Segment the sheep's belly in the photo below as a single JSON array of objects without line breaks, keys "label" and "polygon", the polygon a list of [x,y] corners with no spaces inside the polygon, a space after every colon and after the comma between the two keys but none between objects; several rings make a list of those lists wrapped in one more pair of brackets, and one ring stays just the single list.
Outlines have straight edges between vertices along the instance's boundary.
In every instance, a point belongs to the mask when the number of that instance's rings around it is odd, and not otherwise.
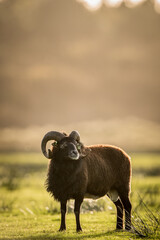
[{"label": "sheep's belly", "polygon": [[84,197],[85,198],[94,199],[95,200],[101,197],[99,196],[94,195],[87,193],[86,193]]},{"label": "sheep's belly", "polygon": [[[108,191],[106,195],[114,202],[116,202],[118,199],[119,198],[118,193],[116,190],[111,190],[109,191]],[[92,194],[86,193],[84,197],[87,198],[96,200],[97,199],[103,196],[97,196]]]}]

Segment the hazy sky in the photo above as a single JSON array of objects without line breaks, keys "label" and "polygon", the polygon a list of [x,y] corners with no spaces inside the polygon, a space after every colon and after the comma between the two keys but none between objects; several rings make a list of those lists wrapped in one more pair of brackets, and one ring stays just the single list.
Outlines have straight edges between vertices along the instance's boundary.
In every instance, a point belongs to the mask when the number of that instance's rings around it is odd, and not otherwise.
[{"label": "hazy sky", "polygon": [[160,15],[155,12],[153,6],[147,2],[133,9],[122,6],[118,8],[109,8],[105,6],[94,12],[86,10],[83,5],[74,0],[29,0],[1,1],[0,8],[0,106],[1,110],[0,119],[0,127],[39,125],[89,121],[99,119],[106,120],[114,118],[121,118],[130,116],[160,122],[159,104],[160,98]]}]

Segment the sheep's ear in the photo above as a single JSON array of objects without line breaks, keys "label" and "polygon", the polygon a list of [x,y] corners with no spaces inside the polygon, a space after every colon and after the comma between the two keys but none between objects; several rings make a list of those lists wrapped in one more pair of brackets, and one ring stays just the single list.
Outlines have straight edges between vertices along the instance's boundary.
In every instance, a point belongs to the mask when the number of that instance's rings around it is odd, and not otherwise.
[{"label": "sheep's ear", "polygon": [[53,156],[53,154],[51,150],[49,148],[48,151],[48,155],[50,160]]},{"label": "sheep's ear", "polygon": [[82,146],[80,156],[83,158],[87,156],[90,152],[91,150],[87,148],[84,147],[82,143]]},{"label": "sheep's ear", "polygon": [[57,146],[57,141],[55,141],[50,145],[52,145],[51,149],[48,149],[48,155],[50,159],[53,157],[53,148],[54,150]]},{"label": "sheep's ear", "polygon": [[66,136],[69,136],[64,132],[62,133]]}]

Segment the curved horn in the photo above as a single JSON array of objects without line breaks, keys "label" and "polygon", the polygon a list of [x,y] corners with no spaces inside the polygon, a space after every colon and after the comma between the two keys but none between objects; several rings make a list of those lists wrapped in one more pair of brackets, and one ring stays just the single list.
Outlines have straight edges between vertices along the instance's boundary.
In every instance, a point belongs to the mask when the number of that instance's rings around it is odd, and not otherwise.
[{"label": "curved horn", "polygon": [[48,141],[52,140],[59,141],[65,137],[65,135],[59,132],[53,131],[51,131],[46,134],[45,135],[42,140],[41,145],[41,149],[45,157],[49,159],[50,157],[48,153],[47,155],[46,149],[46,145]]},{"label": "curved horn", "polygon": [[75,140],[80,141],[80,133],[79,135],[78,131],[72,131],[69,136],[70,137],[74,138]]}]

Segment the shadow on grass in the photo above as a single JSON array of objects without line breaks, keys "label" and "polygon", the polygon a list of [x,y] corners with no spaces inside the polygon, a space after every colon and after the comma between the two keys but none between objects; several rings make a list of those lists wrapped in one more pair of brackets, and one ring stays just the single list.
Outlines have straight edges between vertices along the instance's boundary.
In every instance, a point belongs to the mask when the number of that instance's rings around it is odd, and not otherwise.
[{"label": "shadow on grass", "polygon": [[[124,234],[124,231],[119,231],[113,230],[111,231],[99,233],[96,233],[86,234],[82,232],[83,233],[74,233],[70,236],[68,236],[72,233],[63,232],[65,233],[50,234],[46,234],[33,236],[23,237],[17,237],[14,239],[19,240],[50,240],[65,239],[69,240],[76,239],[84,239],[89,238],[91,239],[98,238],[96,239],[110,237],[114,236],[121,238],[119,239],[123,239],[128,238],[128,234]],[[3,238],[3,240],[13,240],[13,238]],[[1,237],[0,239],[1,240]]]}]

